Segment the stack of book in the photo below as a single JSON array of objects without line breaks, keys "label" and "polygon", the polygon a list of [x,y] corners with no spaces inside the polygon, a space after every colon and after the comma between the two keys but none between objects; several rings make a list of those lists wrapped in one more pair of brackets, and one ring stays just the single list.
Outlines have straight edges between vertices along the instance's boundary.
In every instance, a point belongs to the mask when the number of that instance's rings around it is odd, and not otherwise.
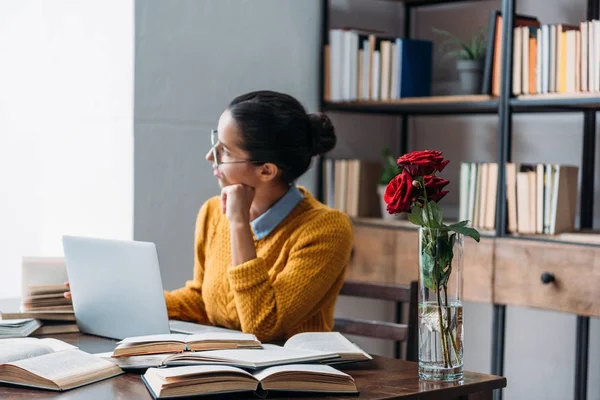
[{"label": "stack of book", "polygon": [[30,285],[26,286],[26,293],[22,299],[21,308],[21,312],[1,312],[2,320],[34,319],[40,322],[39,327],[29,334],[39,335],[80,332],[76,323],[73,307],[71,300],[64,297],[65,288],[64,284],[59,284],[55,285]]},{"label": "stack of book", "polygon": [[176,334],[141,336],[122,340],[112,353],[102,353],[96,355],[112,362],[124,369],[148,368],[142,378],[155,398],[183,395],[211,394],[244,391],[260,392],[268,390],[322,392],[327,393],[358,393],[352,377],[333,368],[326,364],[371,360],[370,356],[338,332],[300,333],[288,339],[283,346],[259,343],[253,335],[242,333],[207,332],[195,335],[180,335]]},{"label": "stack of book", "polygon": [[[28,285],[25,295],[22,300],[22,307],[23,315],[28,315],[42,321],[42,325],[39,329],[35,331],[36,335],[80,332],[75,322],[75,317],[72,302],[72,300],[64,297],[65,288],[64,284],[48,284],[46,285]],[[8,318],[3,315],[3,318]]]},{"label": "stack of book", "polygon": [[364,100],[385,101],[410,97],[430,96],[431,90],[433,45],[431,41],[383,36],[375,32],[352,29],[331,29],[329,33],[329,44],[324,48],[325,58],[325,90],[324,97],[328,102]]},{"label": "stack of book", "polygon": [[[554,164],[527,164],[507,163],[506,168],[507,227],[508,233],[556,235],[565,232],[573,232],[575,228],[575,218],[577,207],[578,179],[578,167]],[[472,220],[472,226],[487,229],[494,229],[496,221],[496,203],[498,176],[498,165],[494,163],[471,163],[463,162],[460,171],[460,220]]]}]

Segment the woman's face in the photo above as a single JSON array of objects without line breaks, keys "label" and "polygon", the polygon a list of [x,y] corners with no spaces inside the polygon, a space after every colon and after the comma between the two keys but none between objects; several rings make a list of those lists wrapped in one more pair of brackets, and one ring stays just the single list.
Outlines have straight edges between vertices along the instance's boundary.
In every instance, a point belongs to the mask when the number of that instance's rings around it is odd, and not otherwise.
[{"label": "woman's face", "polygon": [[214,147],[218,159],[215,165],[213,148],[210,149],[206,155],[206,159],[213,165],[213,172],[218,181],[221,188],[235,184],[243,184],[248,186],[255,187],[261,183],[260,177],[259,166],[249,162],[250,158],[249,154],[239,146],[242,141],[241,132],[227,109],[221,116],[219,120],[217,131],[218,140]]}]

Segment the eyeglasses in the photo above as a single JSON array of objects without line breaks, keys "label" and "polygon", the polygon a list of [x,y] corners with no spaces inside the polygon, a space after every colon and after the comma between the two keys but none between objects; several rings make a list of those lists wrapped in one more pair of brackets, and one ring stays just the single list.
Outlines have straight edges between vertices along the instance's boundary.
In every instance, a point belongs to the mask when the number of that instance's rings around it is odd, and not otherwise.
[{"label": "eyeglasses", "polygon": [[262,163],[255,160],[239,160],[225,161],[221,161],[219,157],[219,153],[217,147],[220,143],[218,137],[218,131],[212,128],[211,133],[211,144],[212,148],[211,149],[213,156],[213,165],[216,167],[223,164],[244,163]]}]

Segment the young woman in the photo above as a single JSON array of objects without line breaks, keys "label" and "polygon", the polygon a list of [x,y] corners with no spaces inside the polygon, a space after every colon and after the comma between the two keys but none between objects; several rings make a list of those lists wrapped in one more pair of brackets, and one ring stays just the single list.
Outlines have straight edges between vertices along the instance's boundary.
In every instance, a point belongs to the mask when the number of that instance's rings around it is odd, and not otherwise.
[{"label": "young woman", "polygon": [[184,287],[165,294],[169,318],[227,327],[253,333],[262,341],[284,340],[296,333],[306,331],[328,331],[332,329],[335,303],[343,281],[353,242],[352,226],[347,216],[320,203],[305,188],[295,186],[295,181],[308,170],[313,156],[329,152],[336,144],[334,128],[325,114],[308,114],[300,103],[290,95],[269,91],[258,91],[242,95],[234,99],[220,117],[217,129],[210,132],[211,147],[206,156],[221,187],[221,194],[205,202],[198,212],[195,229],[194,276]]}]

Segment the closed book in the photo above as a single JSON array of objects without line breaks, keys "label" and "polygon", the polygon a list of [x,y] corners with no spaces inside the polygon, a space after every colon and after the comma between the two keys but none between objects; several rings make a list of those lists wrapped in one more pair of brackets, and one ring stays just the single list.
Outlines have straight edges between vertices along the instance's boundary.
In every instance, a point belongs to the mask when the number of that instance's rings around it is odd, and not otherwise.
[{"label": "closed book", "polygon": [[398,57],[398,72],[397,87],[396,91],[400,98],[431,96],[432,67],[433,47],[432,41],[403,38],[399,38],[395,41]]},{"label": "closed book", "polygon": [[159,399],[212,394],[221,394],[246,391],[250,392],[261,393],[263,398],[267,391],[283,391],[355,394],[359,392],[353,379],[350,375],[325,365],[309,365],[301,364],[272,367],[253,372],[249,372],[239,368],[228,366],[206,365],[179,367],[165,369],[149,368],[141,378],[154,398]]}]

